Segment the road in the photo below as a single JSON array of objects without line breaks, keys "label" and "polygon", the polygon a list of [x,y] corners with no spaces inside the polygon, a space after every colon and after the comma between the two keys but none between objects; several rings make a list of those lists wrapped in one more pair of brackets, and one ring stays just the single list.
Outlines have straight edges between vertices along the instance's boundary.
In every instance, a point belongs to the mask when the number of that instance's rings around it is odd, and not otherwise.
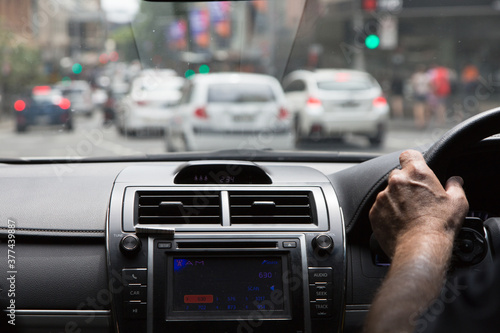
[{"label": "road", "polygon": [[[46,128],[32,127],[25,133],[15,133],[14,128],[14,122],[8,119],[0,122],[0,157],[8,158],[25,157],[41,157],[78,158],[145,154],[160,154],[165,152],[165,145],[162,137],[126,137],[119,135],[114,126],[103,126],[102,121],[102,115],[96,112],[91,118],[79,117],[75,118],[75,130],[69,133],[57,128]],[[341,141],[328,140],[318,141],[312,141],[301,143],[298,149],[305,150],[332,151],[361,151],[385,153],[430,143],[436,140],[450,128],[453,124],[443,127],[430,126],[427,130],[419,131],[414,129],[411,120],[392,120],[390,124],[385,144],[375,148],[371,147],[366,139],[353,136]]]}]

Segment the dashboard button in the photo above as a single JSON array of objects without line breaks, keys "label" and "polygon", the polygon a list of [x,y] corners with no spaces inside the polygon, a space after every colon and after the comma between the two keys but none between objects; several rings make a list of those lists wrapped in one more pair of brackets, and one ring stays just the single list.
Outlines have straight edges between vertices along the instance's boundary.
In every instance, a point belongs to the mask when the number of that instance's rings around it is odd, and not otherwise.
[{"label": "dashboard button", "polygon": [[332,284],[317,284],[315,285],[310,285],[310,297],[311,301],[322,299],[332,299],[333,297],[333,288]]},{"label": "dashboard button", "polygon": [[310,303],[311,309],[311,314],[314,318],[318,318],[331,317],[333,314],[333,308],[332,310],[333,302],[330,300],[322,300],[320,301],[314,301]]},{"label": "dashboard button", "polygon": [[309,268],[309,282],[310,284],[319,283],[332,283],[333,272],[333,268]]},{"label": "dashboard button", "polygon": [[146,319],[147,310],[146,306],[148,305],[146,303],[132,302],[124,304],[125,308],[125,316],[129,319]]},{"label": "dashboard button", "polygon": [[136,254],[141,248],[141,242],[139,238],[135,235],[134,235],[128,234],[130,235],[126,235],[121,239],[120,244],[120,248],[123,253],[127,255],[129,255]]},{"label": "dashboard button", "polygon": [[312,244],[315,249],[317,249],[325,251],[330,252],[333,250],[334,244],[333,240],[329,235],[321,234],[323,235],[319,235],[314,238]]},{"label": "dashboard button", "polygon": [[160,249],[171,249],[172,247],[172,243],[170,242],[160,242],[157,244],[157,248]]},{"label": "dashboard button", "polygon": [[147,299],[147,287],[143,286],[127,286],[126,288],[125,286],[124,297],[125,301],[140,301],[145,302]]},{"label": "dashboard button", "polygon": [[297,247],[297,243],[294,241],[284,241],[283,244],[283,248],[295,248]]},{"label": "dashboard button", "polygon": [[141,284],[146,285],[147,283],[147,270],[145,269],[131,268],[129,269],[122,269],[122,278],[124,282],[126,285],[131,284]]}]

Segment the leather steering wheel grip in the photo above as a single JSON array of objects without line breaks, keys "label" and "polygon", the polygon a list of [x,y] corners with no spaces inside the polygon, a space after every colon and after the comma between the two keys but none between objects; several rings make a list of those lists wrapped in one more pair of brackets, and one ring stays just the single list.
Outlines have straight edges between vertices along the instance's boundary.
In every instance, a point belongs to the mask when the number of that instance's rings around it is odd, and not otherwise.
[{"label": "leather steering wheel grip", "polygon": [[462,122],[447,132],[424,153],[424,157],[427,163],[444,185],[449,159],[453,156],[468,147],[490,136],[500,133],[500,107],[488,111],[482,112]]}]

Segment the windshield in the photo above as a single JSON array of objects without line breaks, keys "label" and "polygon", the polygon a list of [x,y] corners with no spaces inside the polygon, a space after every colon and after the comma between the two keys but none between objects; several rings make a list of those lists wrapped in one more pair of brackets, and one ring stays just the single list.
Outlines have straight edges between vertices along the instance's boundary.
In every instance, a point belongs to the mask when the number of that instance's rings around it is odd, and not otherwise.
[{"label": "windshield", "polygon": [[[281,0],[150,2],[135,0],[75,0],[19,1],[16,7],[2,0],[0,8],[0,157],[74,158],[162,154],[171,152],[237,149],[245,142],[245,148],[302,151],[335,151],[385,153],[432,143],[453,126],[471,116],[496,106],[500,98],[500,48],[497,32],[500,27],[500,7],[495,0],[425,1],[395,0]],[[36,101],[49,101],[53,107],[43,109]]]}]

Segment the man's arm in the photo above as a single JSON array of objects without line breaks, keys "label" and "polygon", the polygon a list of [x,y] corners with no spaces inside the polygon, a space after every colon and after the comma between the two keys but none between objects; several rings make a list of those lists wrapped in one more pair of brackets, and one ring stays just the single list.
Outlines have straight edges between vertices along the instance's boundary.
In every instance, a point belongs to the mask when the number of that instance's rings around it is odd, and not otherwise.
[{"label": "man's arm", "polygon": [[400,155],[401,170],[394,170],[389,177],[387,188],[378,195],[369,215],[373,231],[382,248],[392,259],[390,270],[375,298],[365,323],[365,332],[412,332],[415,320],[419,315],[437,296],[443,284],[452,249],[455,236],[468,210],[468,204],[463,191],[461,178],[453,177],[449,179],[444,189],[432,171],[426,164],[421,154],[415,151],[406,151]]}]

